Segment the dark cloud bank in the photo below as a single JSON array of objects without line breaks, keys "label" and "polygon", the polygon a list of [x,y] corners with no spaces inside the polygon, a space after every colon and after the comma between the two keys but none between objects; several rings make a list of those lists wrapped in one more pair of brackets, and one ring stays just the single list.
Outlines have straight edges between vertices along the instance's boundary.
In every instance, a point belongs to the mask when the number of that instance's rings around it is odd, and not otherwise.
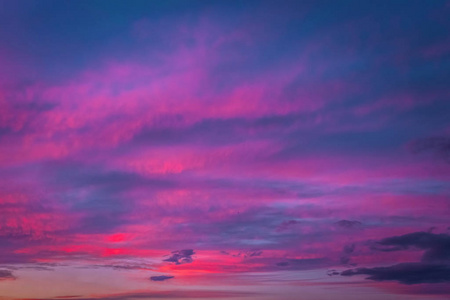
[{"label": "dark cloud bank", "polygon": [[429,232],[417,232],[398,236],[389,237],[379,241],[372,246],[374,250],[386,252],[397,251],[404,251],[410,249],[419,249],[424,251],[420,262],[407,262],[385,267],[365,268],[359,268],[346,270],[340,273],[341,276],[368,275],[367,279],[378,281],[396,281],[400,283],[408,285],[430,283],[443,283],[450,282],[450,235],[442,233],[436,234]]}]

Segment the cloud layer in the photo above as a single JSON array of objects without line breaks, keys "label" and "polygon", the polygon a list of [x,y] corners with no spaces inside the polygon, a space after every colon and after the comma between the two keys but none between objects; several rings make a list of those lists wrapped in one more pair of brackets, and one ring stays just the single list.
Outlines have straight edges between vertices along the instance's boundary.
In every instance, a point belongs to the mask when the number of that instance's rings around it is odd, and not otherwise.
[{"label": "cloud layer", "polygon": [[445,1],[401,1],[378,3],[363,1],[282,1],[157,1],[66,2],[49,0],[41,4],[0,0],[0,175],[0,289],[7,299],[47,299],[76,294],[78,299],[215,298],[291,299],[299,290],[312,299],[329,299],[329,288],[342,284],[334,298],[350,300],[352,288],[370,294],[375,286],[378,298],[407,293],[429,296],[434,286],[448,282],[449,253],[448,220],[450,213],[449,114],[449,4]]}]

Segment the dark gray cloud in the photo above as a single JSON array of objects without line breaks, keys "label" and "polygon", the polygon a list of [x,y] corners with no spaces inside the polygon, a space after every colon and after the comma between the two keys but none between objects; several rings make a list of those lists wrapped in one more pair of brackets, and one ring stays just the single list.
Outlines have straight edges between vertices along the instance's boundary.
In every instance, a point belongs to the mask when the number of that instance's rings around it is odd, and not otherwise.
[{"label": "dark gray cloud", "polygon": [[[364,268],[349,269],[340,273],[342,276],[369,275],[366,279],[377,281],[396,281],[400,283],[407,284],[437,283],[450,282],[450,235],[446,234],[435,234],[429,231],[427,232],[418,232],[385,238],[375,243],[372,247],[372,249],[385,252],[402,251],[415,248],[416,249],[425,250],[420,262],[411,262],[398,264],[386,267]],[[353,248],[349,247],[347,252],[353,252]]]},{"label": "dark gray cloud", "polygon": [[373,247],[374,249],[387,252],[404,250],[412,248],[420,249],[425,251],[422,257],[422,262],[429,262],[450,261],[450,235],[445,233],[439,234],[435,234],[431,232],[415,232],[408,234],[385,238],[378,242]]},{"label": "dark gray cloud", "polygon": [[253,257],[262,255],[263,251],[258,249],[253,249],[255,250],[250,250],[243,253],[243,256],[246,257]]},{"label": "dark gray cloud", "polygon": [[174,278],[174,276],[168,276],[162,275],[160,276],[154,276],[150,277],[150,280],[153,281],[163,281]]},{"label": "dark gray cloud", "polygon": [[360,228],[362,225],[362,223],[358,221],[352,220],[341,220],[335,223],[336,226],[349,229],[354,228]]},{"label": "dark gray cloud", "polygon": [[0,270],[0,281],[3,280],[12,279],[16,279],[15,275],[14,277],[11,271],[9,270]]},{"label": "dark gray cloud", "polygon": [[168,258],[163,260],[163,261],[168,262],[172,262],[178,265],[181,264],[187,263],[191,263],[193,260],[192,255],[196,254],[195,253],[194,250],[190,249],[183,249],[185,250],[181,250],[173,251],[171,256]]},{"label": "dark gray cloud", "polygon": [[366,279],[377,281],[396,281],[405,284],[437,283],[450,282],[450,265],[431,264],[416,262],[418,263],[404,263],[386,267],[364,268],[351,269],[341,272],[341,276],[369,275]]},{"label": "dark gray cloud", "polygon": [[256,249],[249,249],[251,250],[240,251],[237,253],[233,254],[226,251],[220,251],[220,253],[226,255],[230,255],[234,257],[250,258],[253,257],[261,256],[263,252],[262,250]]},{"label": "dark gray cloud", "polygon": [[327,270],[327,275],[330,276],[340,275],[340,271],[339,273],[338,271],[334,269],[329,269],[331,270]]}]

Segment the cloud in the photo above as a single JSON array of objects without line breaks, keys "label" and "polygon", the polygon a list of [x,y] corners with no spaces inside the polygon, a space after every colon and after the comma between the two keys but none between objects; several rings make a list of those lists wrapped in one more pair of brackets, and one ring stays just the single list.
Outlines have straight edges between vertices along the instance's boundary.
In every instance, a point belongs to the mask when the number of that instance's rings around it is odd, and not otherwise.
[{"label": "cloud", "polygon": [[276,229],[277,232],[281,232],[290,230],[291,229],[296,225],[300,223],[299,221],[295,220],[289,220],[287,221],[283,221]]},{"label": "cloud", "polygon": [[183,250],[173,251],[171,256],[168,258],[163,260],[163,261],[168,262],[172,262],[178,265],[181,264],[187,263],[191,263],[193,260],[192,255],[195,254],[194,250],[190,249],[185,249]]},{"label": "cloud", "polygon": [[342,252],[344,252],[343,253],[340,259],[341,264],[347,264],[349,263],[351,258],[351,254],[354,252],[355,248],[355,244],[347,244],[349,245],[345,245]]},{"label": "cloud", "polygon": [[232,254],[226,251],[220,251],[220,253],[226,255],[230,255],[234,257],[250,258],[253,257],[261,256],[263,253],[263,251],[258,249],[249,249],[251,250],[240,251],[237,253],[236,254]]},{"label": "cloud", "polygon": [[374,249],[387,252],[405,250],[412,247],[424,250],[426,250],[422,257],[422,262],[429,262],[450,261],[450,235],[443,233],[439,234],[435,234],[431,232],[416,232],[408,234],[385,238],[375,244]]},{"label": "cloud", "polygon": [[[33,236],[33,232],[31,228],[29,229],[25,229],[21,226],[20,225],[15,227],[5,225],[1,225],[3,226],[0,226],[0,239],[17,240],[23,239],[27,239]],[[3,206],[1,205],[0,205],[1,208]]]},{"label": "cloud", "polygon": [[174,278],[174,276],[168,276],[162,275],[160,276],[154,276],[150,277],[150,280],[153,281],[163,281]]},{"label": "cloud", "polygon": [[0,270],[0,281],[3,280],[8,280],[12,279],[12,280],[16,279],[15,275],[14,277],[11,271],[7,270]]},{"label": "cloud", "polygon": [[[102,295],[91,297],[81,297],[76,299],[81,300],[121,300],[144,299],[203,299],[226,298],[237,298],[244,297],[259,296],[259,293],[249,292],[232,291],[196,290],[178,290],[176,291],[144,291],[116,294]],[[23,300],[51,300],[48,298],[34,298],[30,299],[20,299]],[[67,297],[59,296],[58,299],[65,298],[70,298],[71,296]]]},{"label": "cloud", "polygon": [[275,265],[279,268],[277,269],[288,270],[305,270],[319,268],[324,266],[330,263],[328,259],[326,258],[312,258],[310,259],[289,259],[279,262],[278,261]]},{"label": "cloud", "polygon": [[[385,252],[403,251],[414,248],[425,250],[420,262],[414,262],[402,263],[386,267],[360,268],[346,270],[340,273],[342,276],[369,275],[366,279],[377,281],[396,281],[403,284],[441,283],[450,281],[450,235],[446,234],[435,234],[429,231],[427,232],[416,232],[403,235],[390,237],[382,239],[372,246],[372,249]],[[355,249],[348,249],[351,253]]]},{"label": "cloud", "polygon": [[341,220],[335,223],[335,224],[340,227],[348,229],[356,228],[360,228],[362,225],[362,223],[358,221],[350,220]]},{"label": "cloud", "polygon": [[339,273],[338,271],[334,269],[329,269],[331,270],[327,270],[326,274],[329,276],[331,276],[340,275],[340,271]]},{"label": "cloud", "polygon": [[366,279],[377,281],[396,281],[405,284],[437,283],[450,282],[450,266],[448,265],[431,264],[423,263],[403,263],[387,267],[363,268],[351,269],[341,272],[341,276],[369,275]]},{"label": "cloud", "polygon": [[431,137],[427,138],[419,139],[410,144],[411,150],[415,153],[432,153],[450,162],[450,137]]},{"label": "cloud", "polygon": [[263,252],[263,251],[256,249],[254,250],[250,250],[243,253],[244,257],[250,257],[261,256]]},{"label": "cloud", "polygon": [[[438,41],[441,46],[448,30],[428,5],[390,4],[390,10],[383,5],[354,4],[350,10],[335,4],[273,5],[265,1],[263,12],[252,4],[209,5],[196,4],[180,7],[141,0],[139,5],[93,5],[88,10],[79,4],[32,7],[33,18],[26,18],[28,12],[18,15],[7,9],[12,25],[0,29],[0,37],[14,40],[0,49],[0,230],[0,262],[11,264],[39,261],[74,261],[117,270],[154,268],[155,274],[173,274],[169,269],[205,274],[257,271],[283,271],[330,267],[339,263],[353,263],[354,247],[346,244],[365,238],[357,228],[367,229],[367,235],[376,240],[401,227],[440,226],[449,206],[431,198],[415,202],[415,194],[445,190],[449,185],[435,185],[433,172],[423,172],[418,160],[408,160],[400,155],[398,146],[418,137],[448,130],[447,112],[450,106],[441,92],[450,69],[438,59],[422,60],[415,52]],[[446,260],[446,245],[442,243],[422,249],[425,263]],[[419,152],[446,153],[448,139],[424,142]],[[379,252],[364,253],[358,248],[358,263],[378,259]],[[132,238],[114,244],[106,234],[119,233],[132,234]],[[223,249],[230,253],[257,248],[236,257],[215,257],[214,253]],[[3,194],[8,185],[14,185],[28,195],[19,197]],[[416,245],[378,245],[381,251],[420,247]],[[387,224],[385,216],[411,216],[411,223],[395,221]],[[111,261],[112,257],[145,259],[146,264]],[[104,297],[152,298],[154,294],[148,293]],[[408,205],[396,200],[399,193],[408,194]],[[3,92],[3,73],[12,86]],[[206,254],[199,262],[194,252],[186,246]],[[12,76],[23,66],[23,79]],[[421,224],[423,215],[432,220]],[[64,22],[60,20],[80,20],[84,22]],[[103,26],[96,26],[100,15]],[[2,67],[10,60],[13,67]],[[405,37],[400,44],[395,36]],[[330,257],[329,261],[312,257]],[[133,29],[138,39],[127,31]]]}]

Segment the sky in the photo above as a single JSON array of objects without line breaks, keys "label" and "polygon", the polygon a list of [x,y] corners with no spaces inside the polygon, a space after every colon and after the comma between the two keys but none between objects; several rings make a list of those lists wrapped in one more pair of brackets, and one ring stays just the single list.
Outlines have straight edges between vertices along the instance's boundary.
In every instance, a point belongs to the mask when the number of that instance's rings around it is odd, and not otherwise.
[{"label": "sky", "polygon": [[176,1],[100,0],[58,1],[0,0],[0,300],[76,299],[81,300],[206,299],[267,300],[365,300],[450,299],[450,2],[437,0],[323,1],[184,0]]}]

